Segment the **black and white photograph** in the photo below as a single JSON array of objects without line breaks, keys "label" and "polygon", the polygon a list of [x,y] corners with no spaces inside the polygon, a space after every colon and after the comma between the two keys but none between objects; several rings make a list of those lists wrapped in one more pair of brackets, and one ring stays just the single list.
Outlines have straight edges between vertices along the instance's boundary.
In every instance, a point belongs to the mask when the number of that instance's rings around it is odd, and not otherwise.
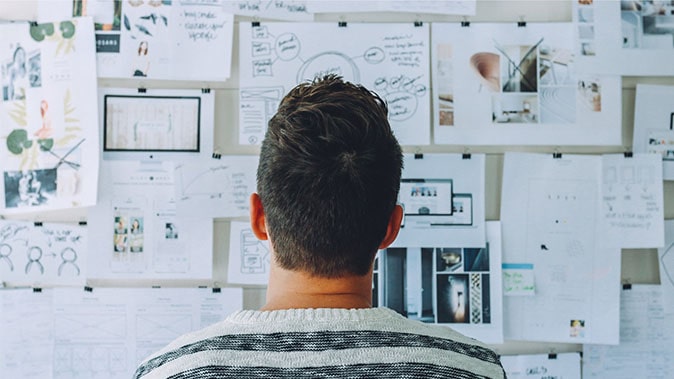
[{"label": "black and white photograph", "polygon": [[14,49],[12,56],[10,59],[2,64],[2,89],[3,95],[2,97],[4,101],[12,101],[25,99],[26,90],[29,78],[27,64],[27,55],[25,49],[18,44]]},{"label": "black and white photograph", "polygon": [[623,43],[623,48],[654,49],[670,49],[674,48],[674,1],[653,1],[636,0],[632,1],[621,1],[621,19]]},{"label": "black and white photograph", "polygon": [[5,198],[5,208],[11,208],[31,207],[48,204],[50,200],[55,197],[57,188],[57,169],[50,169],[15,171],[6,171],[4,174]]},{"label": "black and white photograph", "polygon": [[438,323],[470,323],[469,315],[470,311],[469,302],[469,274],[437,274],[437,295],[438,317]]},{"label": "black and white photograph", "polygon": [[42,71],[41,50],[35,50],[29,55],[28,62],[28,72],[30,87],[33,88],[38,88],[42,86]]}]

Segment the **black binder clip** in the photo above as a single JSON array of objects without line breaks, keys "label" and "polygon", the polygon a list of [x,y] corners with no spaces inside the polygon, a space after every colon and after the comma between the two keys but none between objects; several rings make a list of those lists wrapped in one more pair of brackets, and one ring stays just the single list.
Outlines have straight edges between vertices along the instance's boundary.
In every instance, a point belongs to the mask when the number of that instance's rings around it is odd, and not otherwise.
[{"label": "black binder clip", "polygon": [[415,21],[414,24],[415,27],[419,27],[423,26],[423,22],[421,21]]},{"label": "black binder clip", "polygon": [[79,221],[78,225],[79,224],[81,226],[85,226],[87,225],[87,221]]},{"label": "black binder clip", "polygon": [[212,288],[212,293],[221,293],[221,288],[217,287],[213,287],[215,288]]},{"label": "black binder clip", "polygon": [[36,27],[38,26],[38,22],[36,21],[29,21],[29,25],[32,27]]},{"label": "black binder clip", "polygon": [[85,286],[84,289],[85,292],[89,292],[89,293],[93,292],[93,288],[89,286]]},{"label": "black binder clip", "polygon": [[211,89],[209,88],[202,88],[201,91],[203,94],[207,94],[211,92]]},{"label": "black binder clip", "polygon": [[252,21],[252,24],[251,22],[252,27],[258,27],[260,26],[260,22],[258,21]]},{"label": "black binder clip", "polygon": [[633,156],[633,152],[629,151],[627,152],[625,152],[624,155],[625,158],[632,158]]},{"label": "black binder clip", "polygon": [[471,153],[470,153],[466,151],[462,154],[462,159],[465,160],[471,159]]},{"label": "black binder clip", "polygon": [[526,27],[526,24],[528,24],[524,21],[518,21],[517,24],[518,27]]},{"label": "black binder clip", "polygon": [[339,21],[338,23],[338,27],[347,27],[347,22],[345,21]]},{"label": "black binder clip", "polygon": [[34,224],[35,227],[41,227],[43,226],[43,222],[39,221],[35,221]]},{"label": "black binder clip", "polygon": [[548,355],[548,359],[552,360],[553,359],[557,359],[557,354],[555,353],[549,353]]},{"label": "black binder clip", "polygon": [[32,288],[32,292],[35,293],[40,293],[42,292],[42,288],[38,287],[34,287],[36,288]]},{"label": "black binder clip", "polygon": [[554,152],[553,155],[553,159],[561,159],[562,157],[562,153],[556,152]]},{"label": "black binder clip", "polygon": [[221,159],[221,156],[223,156],[219,153],[215,152],[212,154],[212,158],[217,159]]},{"label": "black binder clip", "polygon": [[143,87],[137,89],[138,93],[146,93],[147,91],[147,89],[145,88],[141,88]]},{"label": "black binder clip", "polygon": [[415,153],[414,155],[414,159],[423,159],[424,157],[423,153]]},{"label": "black binder clip", "polygon": [[470,26],[470,22],[464,17],[464,18],[461,22],[461,24],[460,22],[461,27],[468,27]]},{"label": "black binder clip", "polygon": [[622,289],[625,290],[631,290],[632,288],[632,287],[631,283],[625,283],[622,285]]}]

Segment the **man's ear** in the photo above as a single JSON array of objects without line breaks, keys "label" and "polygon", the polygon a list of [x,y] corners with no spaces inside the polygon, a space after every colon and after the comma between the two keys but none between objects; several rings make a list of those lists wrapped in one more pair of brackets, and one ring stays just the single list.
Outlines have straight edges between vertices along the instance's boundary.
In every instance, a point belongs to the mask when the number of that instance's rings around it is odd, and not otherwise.
[{"label": "man's ear", "polygon": [[267,240],[268,238],[266,227],[265,215],[261,200],[257,193],[252,193],[250,197],[250,217],[251,227],[253,232],[258,239],[263,240]]},{"label": "man's ear", "polygon": [[399,205],[395,205],[390,217],[387,227],[386,234],[379,247],[379,249],[384,249],[388,247],[396,238],[399,232],[401,226],[403,214],[403,208]]}]

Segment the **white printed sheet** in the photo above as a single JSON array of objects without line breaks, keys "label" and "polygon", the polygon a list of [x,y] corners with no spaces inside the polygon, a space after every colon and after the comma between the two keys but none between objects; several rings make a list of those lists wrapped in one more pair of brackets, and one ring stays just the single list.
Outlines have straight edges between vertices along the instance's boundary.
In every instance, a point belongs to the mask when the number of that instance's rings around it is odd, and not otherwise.
[{"label": "white printed sheet", "polygon": [[56,17],[91,16],[95,20],[98,78],[119,78],[223,81],[230,77],[233,37],[233,15],[226,12],[224,0],[205,1],[100,1],[74,2],[70,0],[40,0],[38,7],[40,20],[52,20]]},{"label": "white printed sheet", "polygon": [[91,278],[140,279],[208,279],[212,278],[213,223],[210,217],[184,217],[177,215],[174,184],[174,165],[169,162],[156,163],[120,161],[103,161],[101,169],[101,186],[108,190],[101,193],[98,205],[90,209],[88,222],[91,245],[91,253],[89,270]]},{"label": "white printed sheet", "polygon": [[96,78],[93,22],[90,18],[77,18],[42,24],[19,23],[0,25],[0,72],[1,82],[0,107],[0,138],[4,141],[0,146],[0,213],[15,214],[95,205],[97,187],[99,142],[97,129]]},{"label": "white printed sheet", "polygon": [[504,164],[501,215],[503,230],[503,264],[532,265],[536,293],[532,296],[508,296],[504,298],[505,339],[573,343],[592,343],[617,344],[620,274],[620,249],[603,247],[603,237],[598,234],[602,220],[600,215],[602,158],[593,156],[565,155],[556,159],[550,154],[506,153]]},{"label": "white printed sheet", "polygon": [[626,0],[624,1],[573,1],[573,18],[577,39],[576,48],[580,70],[602,74],[643,76],[674,76],[674,67],[670,63],[674,58],[674,7],[671,1],[652,1]]},{"label": "white printed sheet", "polygon": [[578,353],[563,353],[559,354],[538,354],[524,355],[500,356],[501,363],[509,379],[553,378],[576,379],[581,379],[581,355]]},{"label": "white printed sheet", "polygon": [[663,180],[674,180],[674,86],[638,84],[636,89],[634,124],[633,151],[637,153],[651,153],[660,156],[663,162]]},{"label": "white printed sheet", "polygon": [[620,78],[577,73],[573,46],[572,23],[526,23],[526,27],[519,27],[515,24],[501,24],[479,23],[464,27],[457,23],[432,23],[432,59],[434,98],[434,142],[438,144],[469,145],[621,145],[621,97]]},{"label": "white printed sheet", "polygon": [[179,162],[175,164],[176,195],[177,211],[179,216],[204,217],[240,217],[249,215],[249,203],[250,195],[256,191],[256,175],[259,156],[236,156],[226,155],[219,158],[210,158]]},{"label": "white printed sheet", "polygon": [[240,23],[239,36],[240,101],[239,118],[239,143],[244,145],[261,143],[269,119],[273,116],[282,97],[298,83],[331,73],[341,75],[345,80],[361,84],[377,93],[388,102],[389,109],[389,120],[399,142],[404,145],[424,145],[430,143],[430,74],[428,69],[429,55],[428,49],[429,43],[428,25],[418,26],[396,23],[376,24],[354,23],[341,27],[336,23],[262,23],[256,27]]},{"label": "white printed sheet", "polygon": [[484,197],[485,185],[485,154],[473,154],[465,158],[460,154],[425,154],[421,155],[405,154],[400,192],[398,201],[404,207],[404,216],[403,225],[393,245],[405,247],[458,245],[463,246],[485,246],[485,201]]},{"label": "white printed sheet", "polygon": [[54,290],[53,315],[54,356],[53,379],[87,377],[130,378],[141,361],[181,335],[214,324],[242,307],[242,289],[222,289],[218,293],[209,288],[155,288],[149,289],[127,288],[94,288],[90,293],[78,288],[58,288]]},{"label": "white printed sheet", "polygon": [[227,282],[231,284],[258,285],[267,285],[269,278],[269,272],[271,256],[271,250],[269,241],[260,241],[253,233],[249,222],[232,221],[230,226],[229,247]]},{"label": "white printed sheet", "polygon": [[624,379],[637,377],[656,378],[665,378],[671,375],[670,362],[674,351],[671,336],[671,327],[674,323],[674,314],[667,314],[663,311],[662,288],[658,285],[633,285],[628,289],[622,289],[620,297],[620,345],[612,346],[589,344],[583,345],[583,378],[607,378]]},{"label": "white printed sheet", "polygon": [[428,323],[445,324],[462,333],[486,343],[503,343],[503,327],[501,265],[501,226],[499,222],[486,222],[487,245],[457,245],[450,242],[436,245],[419,241],[418,247],[393,247],[380,251],[376,262],[373,295],[375,306],[386,306],[412,319]]}]

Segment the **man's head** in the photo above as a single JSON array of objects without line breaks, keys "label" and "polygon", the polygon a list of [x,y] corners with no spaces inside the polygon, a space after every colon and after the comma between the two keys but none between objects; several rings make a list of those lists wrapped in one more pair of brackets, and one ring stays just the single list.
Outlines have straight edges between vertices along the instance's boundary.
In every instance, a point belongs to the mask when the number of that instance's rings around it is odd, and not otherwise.
[{"label": "man's head", "polygon": [[326,277],[337,277],[368,274],[377,249],[391,242],[396,237],[401,214],[396,206],[402,166],[401,149],[391,130],[387,117],[387,106],[381,98],[364,87],[345,82],[339,77],[330,75],[310,83],[300,84],[289,92],[282,101],[275,116],[270,120],[265,138],[262,144],[257,179],[258,193],[264,213],[264,229],[272,244],[277,264],[284,269],[305,272],[313,276]]}]

